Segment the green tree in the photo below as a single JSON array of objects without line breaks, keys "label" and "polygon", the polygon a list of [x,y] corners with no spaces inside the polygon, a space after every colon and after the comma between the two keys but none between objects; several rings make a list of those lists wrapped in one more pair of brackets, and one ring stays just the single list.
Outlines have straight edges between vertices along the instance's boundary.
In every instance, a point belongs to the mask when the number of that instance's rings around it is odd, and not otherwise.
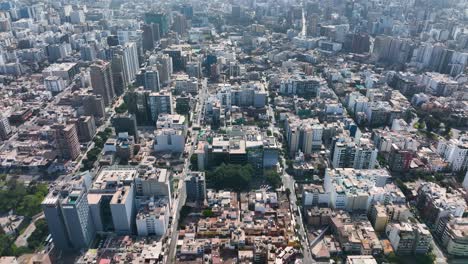
[{"label": "green tree", "polygon": [[253,169],[251,165],[239,165],[229,164],[227,165],[223,163],[212,171],[207,173],[207,180],[212,186],[214,188],[218,190],[223,189],[231,189],[235,191],[239,191],[246,190],[249,188],[252,178],[253,173]]},{"label": "green tree", "polygon": [[11,249],[12,240],[11,236],[5,234],[1,234],[0,237],[0,256],[5,256],[10,255]]},{"label": "green tree", "polygon": [[269,170],[265,172],[265,178],[268,183],[275,189],[281,186],[281,178],[279,174],[278,174],[276,170]]},{"label": "green tree", "polygon": [[101,148],[103,148],[104,144],[105,143],[101,137],[97,136],[93,139],[93,143],[94,142],[96,147]]},{"label": "green tree", "polygon": [[190,157],[191,169],[194,171],[198,171],[198,157],[197,155],[193,155]]},{"label": "green tree", "polygon": [[48,234],[48,228],[47,223],[44,219],[40,219],[35,222],[36,229],[34,231],[27,240],[28,244],[29,249],[37,249],[41,246]]},{"label": "green tree", "polygon": [[214,215],[214,214],[211,209],[207,209],[202,211],[202,215],[205,217],[213,217]]},{"label": "green tree", "polygon": [[36,194],[38,195],[26,195],[22,200],[19,205],[16,209],[17,214],[25,216],[31,217],[40,212],[41,210],[41,206],[40,208],[41,203],[44,198],[44,196],[40,194]]},{"label": "green tree", "polygon": [[97,160],[97,158],[101,151],[101,149],[97,147],[96,147],[92,149],[87,152],[87,158],[88,160],[93,162]]},{"label": "green tree", "polygon": [[26,188],[23,183],[13,179],[7,183],[7,189],[0,190],[0,213],[6,213],[11,210],[15,210],[18,214],[31,217],[41,211],[40,204],[48,192],[47,185],[44,184],[32,183]]},{"label": "green tree", "polygon": [[124,102],[122,102],[119,106],[115,108],[115,112],[118,114],[121,114],[127,112],[128,110],[127,104]]}]

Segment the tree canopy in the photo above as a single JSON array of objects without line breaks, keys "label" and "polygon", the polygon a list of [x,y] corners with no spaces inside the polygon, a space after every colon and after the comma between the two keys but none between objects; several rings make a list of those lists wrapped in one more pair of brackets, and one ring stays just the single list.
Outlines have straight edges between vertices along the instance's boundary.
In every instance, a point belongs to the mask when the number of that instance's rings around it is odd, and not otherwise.
[{"label": "tree canopy", "polygon": [[252,180],[253,170],[252,166],[248,164],[249,165],[225,164],[224,163],[212,170],[207,173],[207,180],[212,187],[218,190],[221,189],[231,189],[235,191],[240,191],[248,189]]},{"label": "tree canopy", "polygon": [[266,181],[272,186],[272,187],[276,189],[276,188],[280,187],[282,183],[281,178],[277,171],[273,170],[269,170],[264,173]]},{"label": "tree canopy", "polygon": [[8,182],[6,188],[0,190],[0,213],[6,213],[11,210],[15,210],[17,214],[29,217],[33,216],[41,211],[41,203],[48,192],[48,188],[46,184],[33,183],[29,186],[25,188],[24,184],[13,179]]}]

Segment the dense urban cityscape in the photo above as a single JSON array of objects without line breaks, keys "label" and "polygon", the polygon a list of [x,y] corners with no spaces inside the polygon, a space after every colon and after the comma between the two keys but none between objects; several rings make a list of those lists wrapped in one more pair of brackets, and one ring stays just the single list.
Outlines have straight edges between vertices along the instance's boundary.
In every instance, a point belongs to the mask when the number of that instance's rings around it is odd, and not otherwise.
[{"label": "dense urban cityscape", "polygon": [[193,264],[301,264],[326,263],[359,264],[397,263],[420,264],[441,263],[468,264],[468,0],[193,0],[189,1],[113,0],[0,0],[0,264],[46,264],[57,263],[100,264]]}]

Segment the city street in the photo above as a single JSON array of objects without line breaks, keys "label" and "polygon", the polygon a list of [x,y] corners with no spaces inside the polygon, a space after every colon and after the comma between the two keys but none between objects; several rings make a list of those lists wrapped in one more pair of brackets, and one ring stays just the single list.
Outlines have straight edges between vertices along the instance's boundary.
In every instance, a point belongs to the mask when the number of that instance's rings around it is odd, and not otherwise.
[{"label": "city street", "polygon": [[[303,219],[301,209],[297,204],[297,199],[295,189],[295,182],[292,176],[287,173],[284,167],[282,169],[282,179],[283,185],[285,189],[289,189],[291,192],[289,197],[290,203],[291,213],[296,222],[299,226],[298,232],[302,238],[301,245],[303,245],[304,263],[316,263],[312,256],[310,249],[308,237],[303,223]],[[284,165],[286,164],[285,160],[283,156],[281,156],[281,164]],[[298,212],[299,216],[296,215],[295,212]]]},{"label": "city street", "polygon": [[191,140],[186,142],[191,142],[190,144],[186,145],[187,157],[185,158],[184,167],[181,173],[177,175],[178,183],[178,189],[173,191],[175,196],[172,207],[172,212],[173,218],[171,227],[168,232],[168,236],[170,239],[169,251],[165,259],[171,261],[175,256],[175,251],[177,242],[178,226],[181,208],[184,206],[185,202],[186,195],[185,190],[185,184],[184,180],[185,176],[190,170],[190,159],[193,154],[197,144],[198,131],[191,130],[195,126],[200,126],[202,113],[204,108],[204,103],[207,93],[207,86],[202,86],[202,88],[199,92],[196,98],[196,109],[192,112],[197,113],[195,122],[192,121],[192,126],[188,128],[191,136]]}]

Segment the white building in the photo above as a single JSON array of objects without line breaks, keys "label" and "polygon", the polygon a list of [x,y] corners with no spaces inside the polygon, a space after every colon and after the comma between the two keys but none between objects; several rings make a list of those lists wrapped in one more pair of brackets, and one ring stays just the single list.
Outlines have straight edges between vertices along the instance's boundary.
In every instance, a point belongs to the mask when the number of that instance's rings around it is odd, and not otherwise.
[{"label": "white building", "polygon": [[446,161],[450,163],[453,171],[459,171],[468,168],[468,137],[462,137],[458,139],[452,139],[448,141],[442,139],[438,141],[437,149],[437,153],[443,157]]},{"label": "white building", "polygon": [[329,194],[330,206],[335,209],[345,210],[351,212],[356,210],[367,211],[373,203],[379,202],[386,204],[392,202],[395,204],[405,203],[405,197],[401,191],[396,185],[387,183],[391,177],[388,171],[383,169],[373,169],[359,170],[346,168],[344,169],[328,169],[325,174],[324,185],[325,192]]},{"label": "white building", "polygon": [[316,185],[310,184],[312,185],[307,185],[303,186],[302,201],[303,199],[303,206],[308,207],[313,206],[326,205],[328,208],[330,201],[330,194],[326,192],[325,191],[323,187],[323,186]]},{"label": "white building", "polygon": [[66,87],[66,82],[61,78],[57,76],[48,76],[44,79],[44,83],[45,85],[47,90],[53,92],[53,93],[57,93],[63,91]]},{"label": "white building", "polygon": [[171,192],[169,186],[169,175],[167,169],[160,168],[156,168],[152,166],[140,166],[138,170],[139,174],[135,180],[136,190],[136,194],[140,196],[145,196],[149,197],[156,196],[166,196],[171,197]]},{"label": "white building", "polygon": [[371,169],[375,168],[378,151],[367,139],[362,139],[359,145],[354,142],[346,142],[348,143],[337,142],[334,147],[332,159],[332,164],[334,168],[344,168],[367,169]]},{"label": "white building", "polygon": [[465,190],[468,190],[468,170],[464,178],[462,185]]},{"label": "white building", "polygon": [[169,217],[171,213],[169,205],[167,198],[163,198],[156,200],[153,199],[155,198],[151,198],[141,205],[136,216],[136,224],[138,236],[147,236],[151,235],[162,236],[165,234],[169,224]]},{"label": "white building", "polygon": [[110,209],[115,232],[121,234],[132,234],[132,226],[134,222],[134,189],[133,185],[129,186],[124,186],[117,190],[113,196],[110,202]]},{"label": "white building", "polygon": [[184,151],[185,143],[185,135],[183,131],[178,129],[169,128],[165,128],[156,131],[156,135],[154,139],[154,150],[157,152],[161,152],[165,151],[182,153]]},{"label": "white building", "polygon": [[156,123],[156,128],[159,129],[170,128],[177,129],[185,131],[186,129],[186,120],[185,116],[176,114],[160,114]]}]

